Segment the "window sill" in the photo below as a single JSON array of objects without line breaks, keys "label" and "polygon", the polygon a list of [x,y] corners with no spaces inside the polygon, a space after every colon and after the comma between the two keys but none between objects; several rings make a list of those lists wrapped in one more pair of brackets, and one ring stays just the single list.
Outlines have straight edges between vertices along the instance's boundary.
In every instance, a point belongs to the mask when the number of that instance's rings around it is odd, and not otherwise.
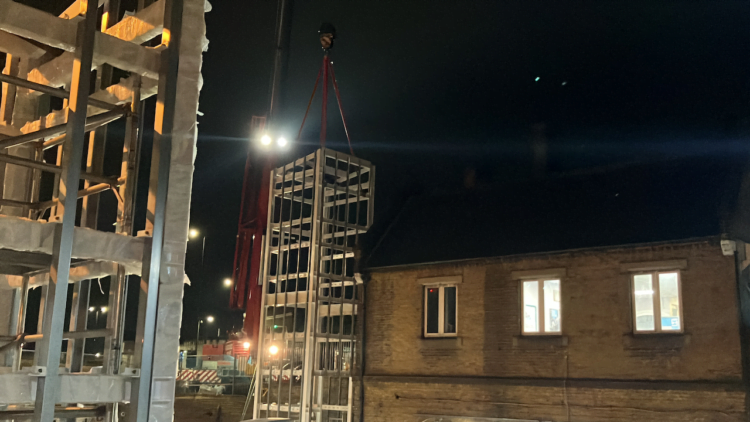
[{"label": "window sill", "polygon": [[623,345],[626,350],[673,350],[680,349],[689,344],[691,339],[691,335],[684,333],[628,333],[623,336]]},{"label": "window sill", "polygon": [[567,347],[568,343],[568,337],[563,335],[520,335],[513,337],[513,348],[520,349],[537,349],[560,348]]},{"label": "window sill", "polygon": [[461,337],[429,337],[420,339],[420,349],[439,350],[455,350],[462,349],[463,342]]}]

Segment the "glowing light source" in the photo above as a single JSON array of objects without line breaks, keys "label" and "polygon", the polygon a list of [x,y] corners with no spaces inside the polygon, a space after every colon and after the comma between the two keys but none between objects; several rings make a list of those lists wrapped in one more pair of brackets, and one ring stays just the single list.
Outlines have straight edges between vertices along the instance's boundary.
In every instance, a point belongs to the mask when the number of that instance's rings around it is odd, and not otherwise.
[{"label": "glowing light source", "polygon": [[263,135],[261,138],[261,143],[264,145],[270,145],[272,141],[271,137],[267,135]]},{"label": "glowing light source", "polygon": [[193,239],[199,236],[200,233],[199,232],[197,229],[191,228],[189,231],[189,236],[192,240]]},{"label": "glowing light source", "polygon": [[161,40],[163,45],[169,45],[171,38],[171,33],[168,29],[164,28],[162,32],[162,40]]},{"label": "glowing light source", "polygon": [[101,31],[104,32],[108,29],[108,24],[109,12],[104,12],[102,16],[101,23]]},{"label": "glowing light source", "polygon": [[249,349],[250,345],[250,343],[249,342],[245,342],[244,341],[243,346],[245,349]]},{"label": "glowing light source", "polygon": [[101,354],[97,352],[95,355],[95,357],[99,358],[101,355]]},{"label": "glowing light source", "polygon": [[95,307],[91,306],[93,307],[89,307],[88,309],[90,313],[91,312],[95,311]]},{"label": "glowing light source", "polygon": [[277,346],[273,345],[271,347],[270,345],[269,351],[271,355],[276,355],[278,353],[279,349]]},{"label": "glowing light source", "polygon": [[232,285],[232,280],[230,278],[226,278],[224,281],[224,285],[228,287]]},{"label": "glowing light source", "polygon": [[277,143],[280,147],[284,147],[286,146],[288,142],[286,138],[282,137],[280,137],[279,139],[278,137]]},{"label": "glowing light source", "polygon": [[208,316],[206,319],[207,322],[210,323],[214,321],[214,317],[212,316]]},{"label": "glowing light source", "polygon": [[536,77],[535,80],[537,83],[540,79],[540,77]]},{"label": "glowing light source", "polygon": [[101,307],[100,309],[102,313],[106,313],[108,310],[108,308],[106,307]]}]

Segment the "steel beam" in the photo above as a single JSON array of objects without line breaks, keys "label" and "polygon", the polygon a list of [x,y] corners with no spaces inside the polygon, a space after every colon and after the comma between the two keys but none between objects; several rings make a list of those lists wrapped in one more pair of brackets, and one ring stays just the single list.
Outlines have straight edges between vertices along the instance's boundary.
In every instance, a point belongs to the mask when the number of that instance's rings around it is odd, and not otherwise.
[{"label": "steel beam", "polygon": [[[110,334],[110,330],[106,329],[95,329],[97,330],[74,331],[68,331],[62,333],[62,339],[78,339],[99,338],[104,337]],[[31,343],[42,342],[46,337],[42,334],[35,334],[33,335],[28,335],[23,338],[26,343]]]},{"label": "steel beam", "polygon": [[[0,143],[0,149],[19,145],[45,138],[59,135],[66,132],[68,123],[58,125],[18,136],[4,139]],[[117,109],[93,116],[85,123],[84,132],[89,131],[118,119],[127,114],[127,110]],[[63,137],[59,140],[44,147],[48,148],[52,146],[62,144]],[[83,112],[85,117],[85,109]]]},{"label": "steel beam", "polygon": [[[10,0],[0,0],[0,30],[39,42],[65,51],[72,52],[76,51],[76,44],[77,20],[62,19],[39,10]],[[106,62],[118,68],[156,79],[159,73],[160,51],[151,49],[99,32],[94,35],[96,39],[96,52],[97,62]]]},{"label": "steel beam", "polygon": [[[103,183],[91,186],[87,188],[78,191],[77,198],[84,198],[84,197],[101,193],[111,189],[114,187],[120,186],[126,181],[122,177],[117,180],[115,184],[107,183]],[[56,199],[51,200],[39,203],[31,203],[30,205],[35,208],[43,211],[51,207],[56,205],[59,201]]]},{"label": "steel beam", "polygon": [[[6,74],[0,74],[0,81],[17,86],[37,91],[59,98],[70,99],[70,93],[66,90],[32,82],[25,79]],[[114,110],[118,108],[118,106],[104,101],[93,99],[89,99],[88,105],[108,110]]]},{"label": "steel beam", "polygon": [[[0,160],[7,163],[27,167],[58,174],[63,174],[65,167],[55,165],[33,160],[21,158],[4,154],[0,154]],[[79,177],[82,179],[105,184],[114,185],[118,185],[118,180],[115,178],[106,177],[83,172],[79,172]],[[76,195],[75,199],[78,199]]]},{"label": "steel beam", "polygon": [[[90,289],[91,280],[83,280],[74,286],[73,298],[71,309],[70,323],[69,327],[70,331],[79,333],[86,332],[87,326]],[[68,367],[71,373],[77,373],[82,371],[84,355],[85,338],[72,340],[67,342],[66,367]],[[64,333],[63,338],[67,338]]]},{"label": "steel beam", "polygon": [[84,20],[79,23],[76,38],[76,60],[74,64],[67,133],[70,140],[63,145],[63,160],[59,193],[62,222],[57,228],[53,245],[52,264],[50,271],[51,281],[47,287],[47,297],[45,301],[42,330],[44,338],[37,346],[38,361],[46,368],[46,375],[38,380],[33,421],[38,422],[49,422],[55,417],[55,404],[60,388],[60,379],[57,369],[59,365],[66,306],[68,281],[72,256],[75,228],[77,195],[70,194],[77,191],[81,173],[81,157],[83,153],[87,106],[91,76],[97,18],[97,7],[88,7]]},{"label": "steel beam", "polygon": [[[61,384],[66,387],[58,391],[59,395],[50,401],[57,404],[72,403],[85,403],[91,405],[130,401],[131,396],[130,391],[130,385],[135,382],[134,374],[129,376],[120,376],[96,374],[59,374]],[[34,377],[25,372],[14,372],[16,373],[0,374],[0,396],[4,402],[20,405],[33,405],[35,401],[34,390],[39,381],[38,377]],[[51,417],[44,422],[53,422]]]},{"label": "steel beam", "polygon": [[[56,407],[55,412],[55,416],[61,418],[66,418],[74,420],[78,418],[98,418],[104,415],[105,407],[99,406],[101,407],[88,407],[84,408],[74,407]],[[20,421],[32,418],[33,416],[33,410],[6,410],[4,411],[0,411],[0,418]]]},{"label": "steel beam", "polygon": [[[0,199],[0,206],[5,206],[21,208],[29,208],[33,209],[37,208],[37,204],[31,202],[19,201],[4,199]],[[0,170],[4,170],[3,166],[1,166],[5,164],[0,165]],[[0,182],[2,182],[1,178]],[[0,194],[2,194],[1,190]]]}]

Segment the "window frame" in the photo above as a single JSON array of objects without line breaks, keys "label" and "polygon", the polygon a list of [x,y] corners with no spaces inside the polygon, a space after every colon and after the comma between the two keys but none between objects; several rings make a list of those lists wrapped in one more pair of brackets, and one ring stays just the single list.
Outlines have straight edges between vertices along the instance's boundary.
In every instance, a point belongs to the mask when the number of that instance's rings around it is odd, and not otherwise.
[{"label": "window frame", "polygon": [[[682,278],[680,269],[659,270],[630,272],[631,315],[632,327],[632,331],[634,335],[677,335],[684,334],[685,327],[683,312]],[[680,330],[663,330],[661,322],[661,302],[659,276],[661,274],[668,274],[671,273],[677,273],[677,283],[679,310]],[[635,277],[641,275],[651,275],[653,293],[654,321],[654,330],[637,330],[637,323],[636,305],[635,290]]]},{"label": "window frame", "polygon": [[[563,316],[562,287],[563,281],[562,277],[543,277],[541,278],[523,278],[519,280],[520,304],[520,327],[522,336],[563,336]],[[559,317],[560,319],[560,330],[552,332],[545,332],[545,316],[543,312],[544,308],[544,285],[545,281],[556,281],[559,283],[560,301]],[[538,294],[537,319],[539,322],[539,330],[536,332],[529,332],[525,331],[525,313],[524,282],[537,282],[538,288]]]},{"label": "window frame", "polygon": [[[453,338],[458,336],[458,323],[459,319],[458,306],[458,283],[441,283],[437,284],[423,284],[423,336],[426,338]],[[456,289],[455,310],[456,329],[454,333],[445,333],[445,297],[444,292],[446,287],[452,287]],[[428,295],[428,289],[438,289],[438,333],[427,333],[428,319],[428,309],[427,305]]]}]

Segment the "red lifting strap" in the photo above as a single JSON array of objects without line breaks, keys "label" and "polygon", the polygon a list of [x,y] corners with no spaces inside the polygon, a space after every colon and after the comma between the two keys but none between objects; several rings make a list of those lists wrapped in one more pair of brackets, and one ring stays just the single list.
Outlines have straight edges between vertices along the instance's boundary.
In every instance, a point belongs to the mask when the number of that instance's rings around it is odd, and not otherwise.
[{"label": "red lifting strap", "polygon": [[331,60],[328,64],[329,66],[333,84],[341,117],[348,143],[351,155],[355,156],[351,143],[350,137],[345,119],[339,90],[333,67],[333,63]]},{"label": "red lifting strap", "polygon": [[327,110],[328,88],[328,82],[329,72],[332,81],[342,121],[347,139],[350,152],[352,156],[355,156],[352,146],[350,136],[343,111],[340,93],[332,63],[329,59],[328,54],[323,57],[323,62],[316,79],[313,91],[309,101],[298,134],[297,139],[299,142],[313,100],[315,96],[322,73],[323,77],[323,89],[321,125],[320,141],[323,148],[325,146],[327,131]]}]

